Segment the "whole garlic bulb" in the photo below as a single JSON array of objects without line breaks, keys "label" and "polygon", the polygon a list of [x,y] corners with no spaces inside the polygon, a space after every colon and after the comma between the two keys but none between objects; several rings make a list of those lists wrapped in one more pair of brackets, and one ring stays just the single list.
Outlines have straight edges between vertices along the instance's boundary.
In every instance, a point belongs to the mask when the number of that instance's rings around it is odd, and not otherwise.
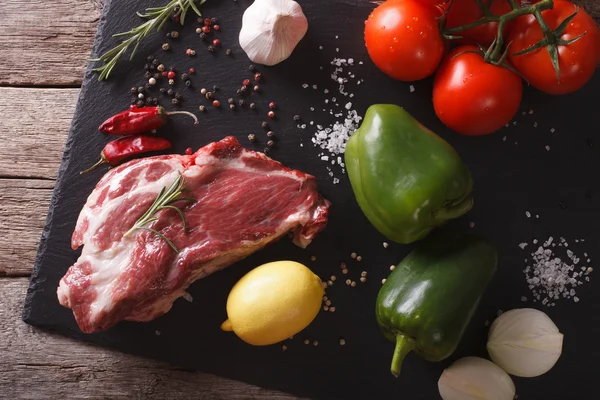
[{"label": "whole garlic bulb", "polygon": [[283,61],[289,57],[297,45],[307,32],[308,22],[299,4],[292,0],[255,0],[253,4],[247,8],[243,15],[242,26],[239,36],[239,41],[242,48],[253,62],[271,66]]},{"label": "whole garlic bulb", "polygon": [[487,349],[492,361],[510,374],[521,377],[534,377],[544,374],[554,366],[562,352],[563,336],[550,318],[544,312],[534,309],[527,308],[523,309],[515,309],[504,313],[495,320],[490,329],[488,338]]},{"label": "whole garlic bulb", "polygon": [[510,376],[499,367],[490,361],[479,357],[465,357],[455,362],[443,372],[438,382],[439,393],[443,400],[513,400],[515,393],[515,386]]}]

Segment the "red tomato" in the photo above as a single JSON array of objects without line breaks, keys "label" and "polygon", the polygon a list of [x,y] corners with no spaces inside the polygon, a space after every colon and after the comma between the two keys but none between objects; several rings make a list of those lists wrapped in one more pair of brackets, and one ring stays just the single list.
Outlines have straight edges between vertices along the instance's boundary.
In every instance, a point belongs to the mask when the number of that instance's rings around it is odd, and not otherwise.
[{"label": "red tomato", "polygon": [[405,81],[413,81],[422,79],[433,74],[442,59],[444,51],[444,42],[440,33],[437,18],[438,14],[434,7],[428,6],[415,0],[388,0],[373,11],[365,23],[365,41],[368,52],[373,62],[385,73],[393,78]]},{"label": "red tomato", "polygon": [[[483,13],[475,0],[454,0],[442,5],[448,12],[446,18],[446,29],[449,29],[469,24],[483,17]],[[456,41],[462,44],[479,44],[486,47],[490,46],[496,36],[498,28],[498,23],[491,22],[460,32],[453,34],[463,38]],[[495,15],[499,16],[511,11],[511,7],[506,0],[483,0],[483,3],[487,5],[491,1],[490,12]],[[512,21],[506,24],[505,33],[510,28]]]},{"label": "red tomato", "polygon": [[470,45],[459,47],[450,52],[440,66],[435,78],[433,90],[433,101],[435,112],[444,124],[459,133],[473,136],[489,134],[501,128],[512,119],[517,112],[522,98],[522,87],[521,78],[515,73],[506,68],[486,63],[481,54],[472,51],[477,50],[477,46]]},{"label": "red tomato", "polygon": [[[600,31],[591,17],[580,7],[579,12],[568,25],[559,39],[568,40],[585,33],[582,38],[568,45],[558,45],[558,52],[559,66],[561,71],[560,82],[552,64],[548,49],[544,47],[523,55],[514,56],[514,54],[535,44],[544,37],[537,21],[533,16],[528,15],[518,18],[512,28],[507,42],[512,42],[509,54],[509,59],[516,68],[533,86],[542,91],[551,94],[566,94],[580,89],[592,76],[600,59]],[[577,6],[568,1],[556,0],[553,9],[542,12],[542,16],[550,29],[554,30],[563,21],[577,10]]]}]

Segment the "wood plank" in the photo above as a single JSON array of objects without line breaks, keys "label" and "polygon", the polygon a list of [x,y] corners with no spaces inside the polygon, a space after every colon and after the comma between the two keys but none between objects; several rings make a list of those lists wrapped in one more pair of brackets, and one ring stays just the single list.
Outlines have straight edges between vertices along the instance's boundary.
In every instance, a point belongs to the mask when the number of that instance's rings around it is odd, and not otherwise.
[{"label": "wood plank", "polygon": [[2,65],[0,69],[0,85],[80,85],[90,52],[100,15],[102,5],[100,0],[31,0],[29,1],[0,1],[0,13],[2,20],[0,27],[0,58]]},{"label": "wood plank", "polygon": [[132,398],[179,399],[187,398],[208,399],[251,399],[290,400],[296,397],[207,374],[179,370],[162,363],[105,349],[39,330],[23,323],[20,317],[28,282],[27,278],[0,278],[0,365],[0,397],[10,399],[33,398]]},{"label": "wood plank", "polygon": [[7,118],[0,118],[0,177],[20,177],[54,179],[58,170],[65,142],[74,111],[79,89],[40,89],[0,87],[0,107]]},{"label": "wood plank", "polygon": [[0,243],[0,276],[28,276],[31,272],[37,248],[54,186],[54,181],[44,180],[12,179],[0,179],[0,232],[2,232],[2,239]]}]

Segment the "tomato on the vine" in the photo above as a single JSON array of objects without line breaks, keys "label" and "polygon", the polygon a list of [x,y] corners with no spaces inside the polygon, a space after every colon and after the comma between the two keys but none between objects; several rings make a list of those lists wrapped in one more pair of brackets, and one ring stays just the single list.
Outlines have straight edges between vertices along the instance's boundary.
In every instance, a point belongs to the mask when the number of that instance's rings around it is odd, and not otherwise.
[{"label": "tomato on the vine", "polygon": [[465,135],[476,136],[491,133],[501,128],[511,120],[517,112],[522,98],[522,82],[518,74],[503,66],[497,66],[486,62],[478,47],[473,45],[459,46],[448,54],[442,62],[434,80],[433,95],[433,103],[436,114],[445,125],[457,132]]},{"label": "tomato on the vine", "polygon": [[378,68],[391,77],[405,81],[413,81],[422,79],[433,74],[442,59],[444,51],[444,42],[439,29],[438,14],[435,8],[421,3],[416,0],[388,0],[376,8],[370,15],[365,23],[365,42],[369,55]]},{"label": "tomato on the vine", "polygon": [[[549,29],[553,31],[568,17],[578,10],[576,16],[568,23],[563,32],[556,32],[550,35],[552,40],[558,40],[557,53],[560,75],[560,83],[550,55],[549,48],[545,46],[528,53],[520,55],[514,54],[524,50],[544,39],[544,34],[538,22],[533,15],[527,15],[517,18],[511,29],[507,42],[511,42],[509,50],[509,59],[516,68],[533,86],[542,91],[551,94],[566,94],[580,89],[592,76],[600,59],[600,31],[591,17],[583,9],[568,1],[560,0],[555,0],[553,9],[543,11],[542,16]],[[560,44],[560,40],[569,41],[580,35],[584,35],[579,39],[567,45]]]},{"label": "tomato on the vine", "polygon": [[[441,5],[444,9],[448,10],[446,16],[446,29],[450,29],[472,23],[481,18],[484,14],[476,0],[454,0]],[[458,43],[465,44],[479,44],[486,47],[492,44],[497,33],[498,27],[498,22],[490,22],[453,34],[457,36],[463,37],[457,40]],[[511,11],[511,7],[507,0],[483,0],[483,4],[490,7],[489,11],[496,16],[501,16]],[[505,31],[509,30],[511,22],[507,22]]]}]

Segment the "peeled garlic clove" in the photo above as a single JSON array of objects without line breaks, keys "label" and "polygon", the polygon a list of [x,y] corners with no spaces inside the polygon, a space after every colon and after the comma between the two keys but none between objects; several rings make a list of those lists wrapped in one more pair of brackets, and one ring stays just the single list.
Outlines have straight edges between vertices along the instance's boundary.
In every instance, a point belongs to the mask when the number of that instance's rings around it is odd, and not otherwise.
[{"label": "peeled garlic clove", "polygon": [[465,357],[455,362],[448,368],[444,370],[438,382],[438,386],[439,392],[443,400],[513,400],[515,393],[515,386],[510,376],[499,367],[490,361],[477,357]]},{"label": "peeled garlic clove", "polygon": [[243,15],[242,26],[239,36],[239,41],[242,48],[253,62],[271,66],[283,61],[289,57],[299,42],[307,32],[308,22],[299,4],[292,0],[255,0],[253,4],[247,8]]},{"label": "peeled garlic clove", "polygon": [[562,352],[563,336],[550,318],[544,313],[535,309],[525,308],[527,309],[517,309],[506,312],[496,319],[490,328],[487,346],[488,353],[494,362],[510,374],[521,377],[534,377],[544,374],[554,366]]}]

